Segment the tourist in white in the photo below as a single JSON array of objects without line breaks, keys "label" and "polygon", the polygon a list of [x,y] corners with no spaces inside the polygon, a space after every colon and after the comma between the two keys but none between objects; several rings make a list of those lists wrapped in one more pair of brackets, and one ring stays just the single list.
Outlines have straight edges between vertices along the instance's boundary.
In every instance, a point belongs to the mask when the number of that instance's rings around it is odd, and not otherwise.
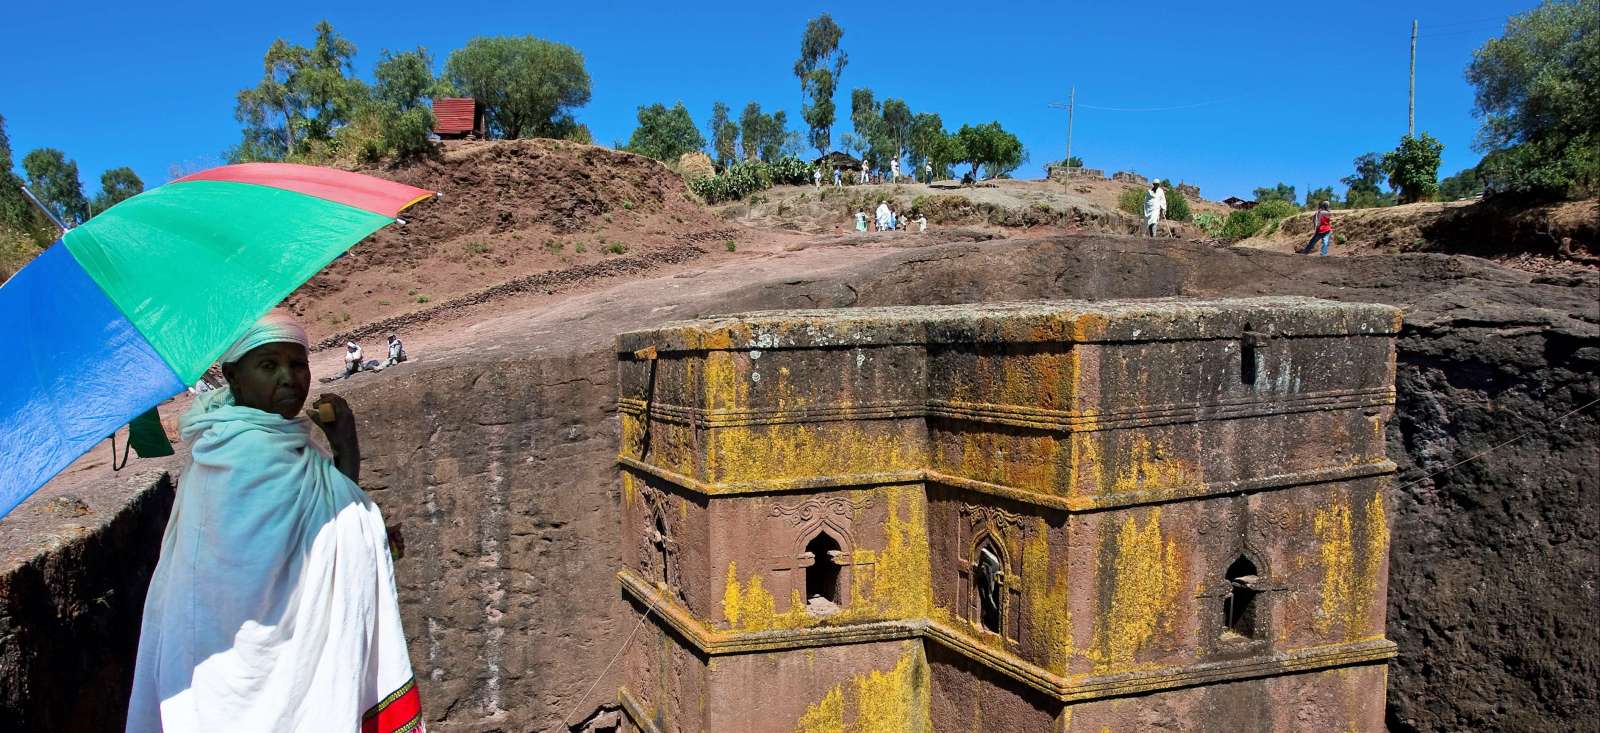
[{"label": "tourist in white", "polygon": [[900,175],[900,165],[898,157],[891,160],[890,170],[891,172],[891,182],[898,183],[898,179]]},{"label": "tourist in white", "polygon": [[891,225],[892,211],[885,200],[880,200],[880,204],[875,211],[875,218],[878,231],[884,231],[890,229]]},{"label": "tourist in white", "polygon": [[1155,237],[1158,222],[1166,215],[1167,203],[1161,181],[1157,179],[1151,182],[1151,188],[1146,194],[1144,205],[1144,215],[1147,232],[1150,237]]},{"label": "tourist in white", "polygon": [[420,705],[401,622],[387,534],[381,513],[358,484],[360,457],[354,414],[343,399],[324,394],[317,403],[332,411],[332,420],[316,423],[332,448],[328,453],[311,442],[312,421],[301,415],[310,387],[306,332],[286,316],[270,315],[254,325],[220,357],[227,386],[200,395],[180,420],[181,439],[191,448],[146,597],[126,729],[130,733],[420,732]]}]

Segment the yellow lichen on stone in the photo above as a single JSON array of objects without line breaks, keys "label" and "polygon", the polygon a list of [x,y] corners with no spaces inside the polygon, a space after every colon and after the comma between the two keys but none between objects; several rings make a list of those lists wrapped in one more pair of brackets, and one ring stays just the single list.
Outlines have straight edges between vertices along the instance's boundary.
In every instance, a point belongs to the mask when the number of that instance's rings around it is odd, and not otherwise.
[{"label": "yellow lichen on stone", "polygon": [[1100,552],[1100,558],[1111,557],[1111,566],[1100,565],[1096,573],[1103,577],[1110,572],[1112,586],[1109,607],[1103,609],[1095,624],[1094,645],[1088,653],[1098,673],[1131,666],[1145,643],[1160,631],[1172,631],[1176,615],[1177,596],[1185,585],[1182,561],[1175,542],[1166,540],[1161,531],[1161,507],[1146,509],[1149,518],[1141,528],[1135,516],[1128,516],[1112,541],[1114,552]]},{"label": "yellow lichen on stone", "polygon": [[1141,434],[1122,450],[1117,452],[1117,471],[1110,489],[1111,494],[1122,494],[1140,492],[1157,492],[1177,489],[1200,483],[1198,467],[1177,458],[1171,444],[1164,441],[1154,442]]},{"label": "yellow lichen on stone", "polygon": [[844,733],[844,694],[841,687],[835,686],[820,701],[808,707],[801,716],[795,728],[796,733]]},{"label": "yellow lichen on stone", "polygon": [[1334,498],[1334,503],[1316,511],[1313,520],[1313,530],[1318,542],[1323,571],[1320,605],[1313,622],[1314,628],[1321,634],[1331,634],[1337,624],[1348,624],[1351,608],[1357,603],[1355,586],[1353,549],[1350,509],[1345,497],[1341,495]]},{"label": "yellow lichen on stone", "polygon": [[1044,640],[1045,658],[1042,665],[1055,674],[1064,675],[1073,653],[1073,645],[1066,568],[1056,568],[1052,573],[1050,550],[1047,537],[1048,525],[1044,520],[1038,519],[1024,543],[1022,559],[1023,592],[1026,600],[1023,608],[1029,609],[1028,628]]},{"label": "yellow lichen on stone", "polygon": [[931,575],[926,524],[926,510],[922,488],[919,484],[884,487],[882,494],[887,502],[886,543],[874,568],[871,598],[862,603],[860,599],[853,599],[858,611],[869,604],[880,615],[893,618],[914,619],[926,617],[931,589]]},{"label": "yellow lichen on stone", "polygon": [[724,615],[731,627],[737,628],[740,622],[742,601],[741,586],[738,576],[735,562],[729,561],[725,581],[725,586],[723,595]]},{"label": "yellow lichen on stone", "polygon": [[888,671],[873,670],[864,675],[856,675],[849,682],[834,686],[817,702],[807,707],[797,722],[794,730],[798,733],[870,733],[899,732],[914,733],[932,730],[928,696],[930,687],[927,666],[918,649],[912,647],[900,657],[894,668]]}]

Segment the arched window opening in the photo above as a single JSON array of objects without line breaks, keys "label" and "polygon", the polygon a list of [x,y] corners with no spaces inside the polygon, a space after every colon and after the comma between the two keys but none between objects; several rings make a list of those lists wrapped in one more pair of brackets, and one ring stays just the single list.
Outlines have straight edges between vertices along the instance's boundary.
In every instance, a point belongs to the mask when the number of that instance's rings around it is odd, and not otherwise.
[{"label": "arched window opening", "polygon": [[836,606],[841,602],[839,582],[840,568],[837,556],[841,549],[840,544],[826,532],[821,532],[807,544],[805,551],[811,555],[812,561],[805,571],[805,598],[809,605],[813,598],[822,598]]},{"label": "arched window opening", "polygon": [[979,604],[979,622],[984,629],[996,633],[1001,633],[1004,566],[1000,552],[991,539],[986,539],[979,547],[976,557],[974,575],[975,591]]},{"label": "arched window opening", "polygon": [[1254,385],[1257,378],[1257,346],[1258,336],[1249,322],[1244,325],[1241,341],[1241,382],[1245,385]]},{"label": "arched window opening", "polygon": [[1227,568],[1226,577],[1230,587],[1224,599],[1224,635],[1235,635],[1246,638],[1255,638],[1257,626],[1256,621],[1256,599],[1260,592],[1256,588],[1259,580],[1256,567],[1247,557],[1241,555]]}]

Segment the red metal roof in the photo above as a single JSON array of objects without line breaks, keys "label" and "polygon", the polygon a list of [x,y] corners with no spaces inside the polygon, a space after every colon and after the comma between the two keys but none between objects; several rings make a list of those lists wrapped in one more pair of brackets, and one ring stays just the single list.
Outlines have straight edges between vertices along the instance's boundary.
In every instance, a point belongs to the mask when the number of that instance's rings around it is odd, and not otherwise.
[{"label": "red metal roof", "polygon": [[473,98],[438,98],[433,101],[433,111],[436,121],[434,132],[442,134],[455,134],[468,132],[474,130],[475,104]]}]

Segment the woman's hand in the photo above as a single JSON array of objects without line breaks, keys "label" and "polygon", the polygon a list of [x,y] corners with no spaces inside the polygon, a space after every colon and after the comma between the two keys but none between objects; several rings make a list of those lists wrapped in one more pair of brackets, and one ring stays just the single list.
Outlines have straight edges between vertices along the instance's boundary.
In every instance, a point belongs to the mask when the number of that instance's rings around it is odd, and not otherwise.
[{"label": "woman's hand", "polygon": [[[325,393],[317,398],[313,403],[310,411],[313,421],[323,430],[334,453],[334,461],[337,468],[353,481],[359,482],[360,452],[356,423],[353,412],[347,402],[337,394]],[[325,423],[318,414],[322,405],[328,406],[333,412],[333,420]]]}]

